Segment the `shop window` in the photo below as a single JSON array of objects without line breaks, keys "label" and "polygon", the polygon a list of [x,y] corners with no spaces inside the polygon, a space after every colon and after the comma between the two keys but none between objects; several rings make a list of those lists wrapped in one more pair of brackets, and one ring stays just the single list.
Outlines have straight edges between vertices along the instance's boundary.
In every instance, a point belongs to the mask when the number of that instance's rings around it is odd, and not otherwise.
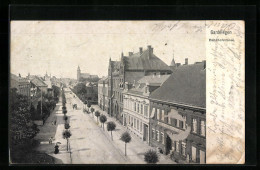
[{"label": "shop window", "polygon": [[164,141],[164,134],[165,133],[161,132],[161,138],[162,144],[166,143]]},{"label": "shop window", "polygon": [[182,155],[185,156],[186,156],[186,143],[184,142],[182,142]]},{"label": "shop window", "polygon": [[176,140],[175,145],[176,152],[179,152],[179,141],[177,141]]}]

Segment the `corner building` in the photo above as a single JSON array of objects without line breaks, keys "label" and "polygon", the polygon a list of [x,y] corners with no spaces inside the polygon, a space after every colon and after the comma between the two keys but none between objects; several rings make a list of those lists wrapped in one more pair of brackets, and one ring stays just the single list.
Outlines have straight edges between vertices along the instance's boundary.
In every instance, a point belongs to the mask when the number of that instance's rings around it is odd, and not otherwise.
[{"label": "corner building", "polygon": [[140,79],[145,76],[152,75],[164,75],[171,74],[172,72],[171,68],[153,53],[153,48],[149,45],[145,51],[140,47],[138,53],[129,52],[129,56],[125,56],[122,52],[120,61],[115,61],[109,60],[108,77],[108,84],[109,106],[109,114],[114,117],[118,120],[123,124],[123,96],[122,92],[125,87],[125,83],[132,83],[132,84],[136,82]]},{"label": "corner building", "polygon": [[182,163],[188,162],[189,163],[200,163],[202,164],[206,162],[206,69],[205,71],[206,63],[204,60],[203,62],[199,62],[190,65],[186,64],[174,68],[171,76],[165,81],[163,85],[154,91],[149,98],[150,102],[150,145],[160,148],[164,154],[169,154],[174,161]]}]

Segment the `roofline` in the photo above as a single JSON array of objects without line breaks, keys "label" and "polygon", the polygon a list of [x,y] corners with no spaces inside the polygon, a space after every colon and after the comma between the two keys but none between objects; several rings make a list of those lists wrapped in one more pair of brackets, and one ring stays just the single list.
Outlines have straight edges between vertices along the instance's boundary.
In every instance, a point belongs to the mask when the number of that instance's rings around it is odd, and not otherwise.
[{"label": "roofline", "polygon": [[193,109],[201,111],[206,111],[206,108],[195,106],[184,104],[171,102],[169,101],[164,101],[157,99],[155,99],[148,97],[151,101],[155,101],[163,103],[167,103],[172,104],[176,106],[180,106],[186,108]]},{"label": "roofline", "polygon": [[149,97],[147,96],[137,94],[129,92],[129,91],[125,92],[121,92],[124,94],[130,95],[143,98],[149,99]]}]

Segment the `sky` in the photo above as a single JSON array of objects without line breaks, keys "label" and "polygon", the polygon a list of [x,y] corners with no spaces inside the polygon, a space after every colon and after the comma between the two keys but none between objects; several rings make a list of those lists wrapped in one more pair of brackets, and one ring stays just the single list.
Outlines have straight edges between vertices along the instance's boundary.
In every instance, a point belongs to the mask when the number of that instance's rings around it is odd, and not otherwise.
[{"label": "sky", "polygon": [[107,75],[109,57],[113,60],[119,60],[122,52],[128,56],[128,52],[138,52],[140,46],[145,50],[149,44],[154,48],[154,54],[169,65],[174,55],[175,62],[184,64],[186,58],[188,58],[190,64],[199,61],[206,60],[206,49],[205,44],[206,36],[205,32],[204,21],[11,21],[11,54],[10,58],[11,68],[11,73],[23,76],[31,75],[43,75],[47,72],[53,76],[67,78],[77,78],[77,67],[80,66],[82,72],[98,75],[100,77]]}]

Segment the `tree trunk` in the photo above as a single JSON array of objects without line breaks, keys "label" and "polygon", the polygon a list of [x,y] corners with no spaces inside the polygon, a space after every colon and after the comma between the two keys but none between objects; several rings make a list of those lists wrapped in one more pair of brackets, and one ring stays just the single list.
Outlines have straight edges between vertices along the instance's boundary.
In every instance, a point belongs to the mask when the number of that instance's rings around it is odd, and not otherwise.
[{"label": "tree trunk", "polygon": [[68,150],[68,137],[67,139],[67,152]]},{"label": "tree trunk", "polygon": [[126,155],[126,142],[125,144],[125,157]]},{"label": "tree trunk", "polygon": [[111,129],[111,138],[113,141],[112,131]]}]

